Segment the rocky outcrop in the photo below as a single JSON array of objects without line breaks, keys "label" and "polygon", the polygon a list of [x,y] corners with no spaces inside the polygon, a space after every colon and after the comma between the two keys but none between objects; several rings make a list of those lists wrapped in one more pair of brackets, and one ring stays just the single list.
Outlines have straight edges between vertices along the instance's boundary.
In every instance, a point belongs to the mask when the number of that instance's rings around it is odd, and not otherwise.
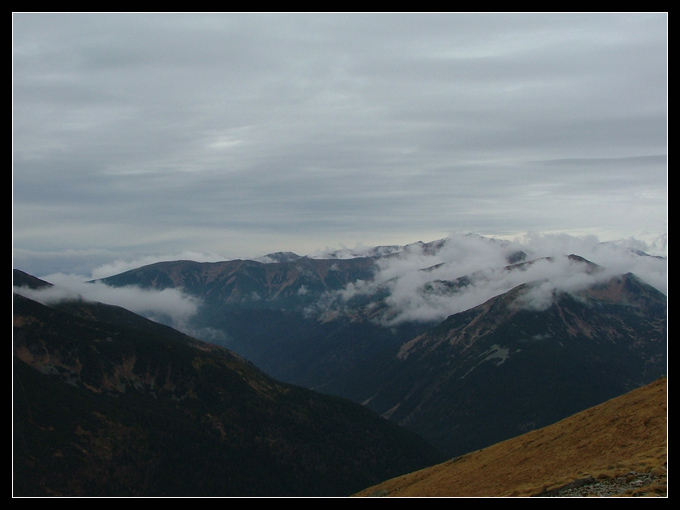
[{"label": "rocky outcrop", "polygon": [[656,474],[631,471],[624,475],[612,477],[604,476],[596,478],[592,476],[575,480],[560,487],[535,494],[531,497],[599,497],[626,496],[659,496],[663,497],[667,496],[667,487],[666,476]]}]

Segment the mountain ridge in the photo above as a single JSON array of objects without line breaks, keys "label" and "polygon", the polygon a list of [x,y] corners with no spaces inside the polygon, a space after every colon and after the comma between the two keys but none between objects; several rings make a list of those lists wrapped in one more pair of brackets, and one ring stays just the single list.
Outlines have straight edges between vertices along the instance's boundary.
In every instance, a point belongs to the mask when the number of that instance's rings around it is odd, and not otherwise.
[{"label": "mountain ridge", "polygon": [[[509,243],[474,237],[440,241],[377,250],[384,255],[372,258],[322,259],[295,257],[284,262],[235,261],[207,264],[172,262],[147,266],[105,279],[105,283],[115,286],[137,284],[145,288],[180,287],[203,301],[193,326],[206,334],[200,338],[229,348],[280,380],[351,399],[415,431],[454,455],[525,431],[636,387],[666,372],[667,301],[664,295],[632,274],[618,274],[577,254],[530,259]],[[490,430],[487,417],[499,412],[485,401],[496,402],[508,416],[506,430]],[[460,402],[480,402],[485,414],[467,408]],[[550,400],[550,387],[560,397]],[[476,271],[481,262],[494,264]],[[499,378],[495,390],[490,378]],[[474,438],[461,441],[459,435]]]},{"label": "mountain ridge", "polygon": [[[579,298],[563,292],[547,310],[529,310],[515,305],[516,301],[532,289],[532,285],[525,284],[467,311],[453,315],[435,327],[403,344],[394,358],[375,371],[374,379],[380,382],[379,390],[365,398],[364,403],[384,416],[419,433],[452,455],[458,455],[550,423],[647,383],[667,372],[665,297],[632,275],[611,278],[607,284],[585,289]],[[631,298],[612,303],[612,296],[628,286],[626,295],[648,304],[643,308]],[[609,302],[595,298],[605,294]]]},{"label": "mountain ridge", "polygon": [[375,269],[371,258],[340,259],[336,260],[298,257],[284,262],[263,262],[241,259],[219,262],[172,261],[155,263],[99,280],[103,283],[118,286],[132,285],[159,290],[167,288],[179,288],[190,294],[213,298],[221,303],[246,306],[261,305],[269,300],[278,300],[277,306],[304,306],[309,300],[304,298],[307,293],[341,289],[352,278],[371,278]]},{"label": "mountain ridge", "polygon": [[46,306],[16,293],[13,297],[14,388],[13,411],[13,494],[21,496],[343,496],[361,488],[369,480],[380,481],[388,471],[410,471],[409,465],[423,467],[443,456],[421,438],[387,421],[357,403],[276,381],[241,357],[219,346],[201,341],[117,307],[79,300]]}]

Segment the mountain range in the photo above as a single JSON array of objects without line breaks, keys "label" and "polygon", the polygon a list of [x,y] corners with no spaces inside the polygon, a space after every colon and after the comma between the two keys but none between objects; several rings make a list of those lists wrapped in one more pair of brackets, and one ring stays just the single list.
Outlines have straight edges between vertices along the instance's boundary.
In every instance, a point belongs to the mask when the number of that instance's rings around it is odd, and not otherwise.
[{"label": "mountain range", "polygon": [[383,365],[374,380],[381,386],[363,402],[382,415],[419,433],[452,455],[459,455],[549,424],[649,382],[666,373],[666,310],[661,295],[632,275],[626,274],[575,294],[562,294],[545,310],[522,309],[515,303],[532,290],[532,285],[524,284],[467,311],[451,316],[437,326],[403,344],[395,357]]},{"label": "mountain range", "polygon": [[[13,488],[17,496],[346,496],[370,484],[442,461],[443,455],[418,436],[391,423],[366,408],[353,402],[273,380],[240,356],[224,348],[198,340],[116,306],[71,299],[47,306],[15,293],[13,304],[14,381],[13,432]],[[42,289],[49,284],[15,270],[14,283]]]},{"label": "mountain range", "polygon": [[[542,428],[652,382],[667,373],[667,297],[635,273],[593,262],[576,253],[541,257],[503,241],[475,237],[303,256],[283,251],[254,259],[203,263],[191,261],[159,262],[86,284],[93,287],[180,291],[199,305],[181,333],[170,327],[174,317],[143,318],[125,309],[77,298],[38,301],[51,284],[14,270],[14,415],[15,491],[32,495],[347,495],[391,477],[476,451]],[[632,251],[625,256],[664,268],[667,261]]]},{"label": "mountain range", "polygon": [[232,261],[220,263],[162,262],[103,279],[108,286],[134,285],[160,290],[175,287],[203,302],[192,323],[196,336],[231,349],[277,379],[350,399],[413,431],[453,457],[550,423],[648,383],[667,372],[667,302],[664,294],[631,273],[617,274],[576,254],[536,258],[501,241],[474,238],[474,259],[490,248],[496,254],[488,259],[497,265],[460,274],[461,248],[445,240],[402,247],[390,246],[357,253],[328,254],[322,259],[292,255],[265,257],[266,262]]}]

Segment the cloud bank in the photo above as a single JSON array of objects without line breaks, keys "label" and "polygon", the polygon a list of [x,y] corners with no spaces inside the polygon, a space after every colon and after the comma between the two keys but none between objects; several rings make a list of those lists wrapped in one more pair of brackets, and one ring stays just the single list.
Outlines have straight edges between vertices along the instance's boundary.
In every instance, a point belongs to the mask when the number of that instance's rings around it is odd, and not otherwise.
[{"label": "cloud bank", "polygon": [[23,287],[13,287],[14,292],[47,305],[55,304],[62,301],[79,299],[123,307],[142,316],[171,326],[182,331],[187,331],[189,320],[197,311],[200,304],[200,300],[182,293],[179,289],[150,290],[133,286],[123,287],[111,287],[99,282],[88,283],[82,276],[61,273],[46,276],[45,280],[54,286],[36,290]]},{"label": "cloud bank", "polygon": [[[311,254],[317,258],[348,258],[381,254],[377,261],[378,271],[371,280],[361,280],[348,284],[343,290],[323,295],[308,313],[367,313],[384,325],[392,326],[409,321],[438,322],[451,315],[474,307],[523,283],[536,282],[535,286],[523,299],[522,306],[540,309],[549,306],[554,296],[561,292],[574,292],[617,275],[631,272],[663,293],[667,295],[667,258],[645,254],[666,251],[667,237],[659,238],[652,244],[633,238],[616,242],[602,242],[595,236],[575,236],[564,234],[529,234],[509,239],[498,239],[469,234],[453,234],[442,240],[430,243],[414,243],[401,247],[394,245],[379,247],[358,246],[337,251],[324,250]],[[83,299],[121,306],[141,315],[167,324],[191,334],[190,320],[200,305],[200,301],[184,294],[179,289],[151,290],[134,287],[110,287],[101,283],[88,281],[163,260],[185,259],[203,261],[224,260],[215,255],[185,252],[181,256],[145,257],[127,261],[120,259],[99,266],[93,270],[91,278],[56,272],[41,278],[52,283],[54,287],[37,291],[26,289],[14,289],[20,293],[44,303],[52,303],[62,299]],[[597,272],[587,263],[567,256],[574,254],[598,266]],[[307,287],[301,287],[300,294],[308,292]]]},{"label": "cloud bank", "polygon": [[[639,254],[645,244],[634,240],[624,243],[602,243],[595,236],[578,237],[566,235],[540,235],[534,234],[511,240],[500,241],[473,235],[451,235],[439,249],[431,251],[426,244],[415,244],[397,255],[378,260],[379,270],[374,279],[350,284],[342,291],[327,295],[322,307],[356,313],[355,306],[363,306],[365,310],[380,309],[379,320],[386,325],[395,325],[408,321],[440,321],[451,315],[472,308],[523,283],[536,282],[535,286],[523,297],[522,306],[537,309],[544,309],[550,305],[554,296],[562,292],[572,293],[620,274],[631,272],[662,292],[667,294],[667,259]],[[523,262],[512,265],[509,261],[517,258],[523,253]],[[587,259],[571,258],[572,254]]]}]

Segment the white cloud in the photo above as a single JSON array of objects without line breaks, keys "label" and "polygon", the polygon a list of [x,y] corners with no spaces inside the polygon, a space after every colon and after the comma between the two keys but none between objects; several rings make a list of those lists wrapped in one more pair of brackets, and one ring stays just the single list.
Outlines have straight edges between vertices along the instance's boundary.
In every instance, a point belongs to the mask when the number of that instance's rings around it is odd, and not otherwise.
[{"label": "white cloud", "polygon": [[[650,242],[637,239],[628,239],[616,242],[601,242],[595,235],[575,236],[561,233],[547,234],[533,233],[503,240],[465,234],[452,234],[436,249],[432,249],[432,243],[413,243],[401,251],[392,246],[384,250],[392,254],[378,259],[378,271],[373,279],[353,282],[340,291],[327,294],[318,300],[315,311],[345,311],[356,304],[353,299],[359,297],[366,299],[380,295],[388,309],[383,317],[384,324],[393,325],[405,321],[439,321],[451,315],[472,308],[525,282],[536,282],[531,291],[524,295],[520,305],[537,308],[548,306],[557,292],[573,292],[615,275],[631,272],[667,295],[667,258],[639,254],[640,252],[657,251],[665,254],[668,238],[654,239]],[[117,305],[153,319],[171,320],[174,327],[183,330],[201,303],[177,289],[158,291],[130,287],[116,288],[97,283],[86,283],[90,278],[70,274],[57,273],[41,277],[55,286],[38,292],[23,288],[18,291],[32,298],[47,303],[75,297]],[[222,260],[211,254],[185,252],[179,256],[137,258],[128,262],[121,259],[96,267],[92,277],[104,277],[157,261],[183,259],[205,261]],[[510,257],[520,252],[525,253],[528,263],[518,264],[512,272],[505,269]],[[593,272],[586,265],[567,258],[572,253],[600,266],[601,271]],[[459,287],[451,283],[462,277],[469,277]],[[354,256],[372,251],[362,247]],[[249,299],[256,300],[260,297],[253,292]],[[307,287],[301,287],[300,294],[308,293]],[[341,256],[350,256],[344,249]]]},{"label": "white cloud", "polygon": [[[561,234],[543,235],[533,234],[512,241],[500,242],[478,236],[462,235],[451,235],[442,248],[433,253],[424,252],[423,245],[414,245],[397,256],[380,259],[380,270],[373,280],[354,282],[341,291],[328,296],[323,305],[343,309],[354,297],[374,295],[380,288],[387,291],[385,302],[390,308],[383,317],[386,324],[397,324],[404,321],[439,321],[451,315],[474,307],[523,283],[537,282],[531,291],[524,295],[520,304],[535,308],[544,308],[551,303],[554,295],[563,292],[575,292],[619,274],[631,272],[662,292],[667,293],[667,259],[635,254],[624,245],[613,243],[602,243],[594,236],[577,237]],[[527,263],[518,264],[513,270],[507,270],[509,256],[521,250],[526,254]],[[588,264],[569,258],[572,254],[582,257],[600,267],[595,272]],[[463,284],[454,287],[452,282],[461,277],[470,277]],[[639,249],[647,247],[643,242],[637,241],[631,244]]]},{"label": "white cloud", "polygon": [[188,321],[197,311],[200,301],[193,297],[188,296],[177,289],[167,289],[161,290],[143,289],[134,286],[120,287],[111,287],[99,282],[89,283],[81,276],[59,273],[46,276],[44,280],[53,284],[53,286],[37,290],[24,287],[14,287],[14,291],[29,298],[45,304],[53,304],[64,300],[79,299],[119,306],[143,316],[161,322],[166,323],[180,330],[186,330]]}]

